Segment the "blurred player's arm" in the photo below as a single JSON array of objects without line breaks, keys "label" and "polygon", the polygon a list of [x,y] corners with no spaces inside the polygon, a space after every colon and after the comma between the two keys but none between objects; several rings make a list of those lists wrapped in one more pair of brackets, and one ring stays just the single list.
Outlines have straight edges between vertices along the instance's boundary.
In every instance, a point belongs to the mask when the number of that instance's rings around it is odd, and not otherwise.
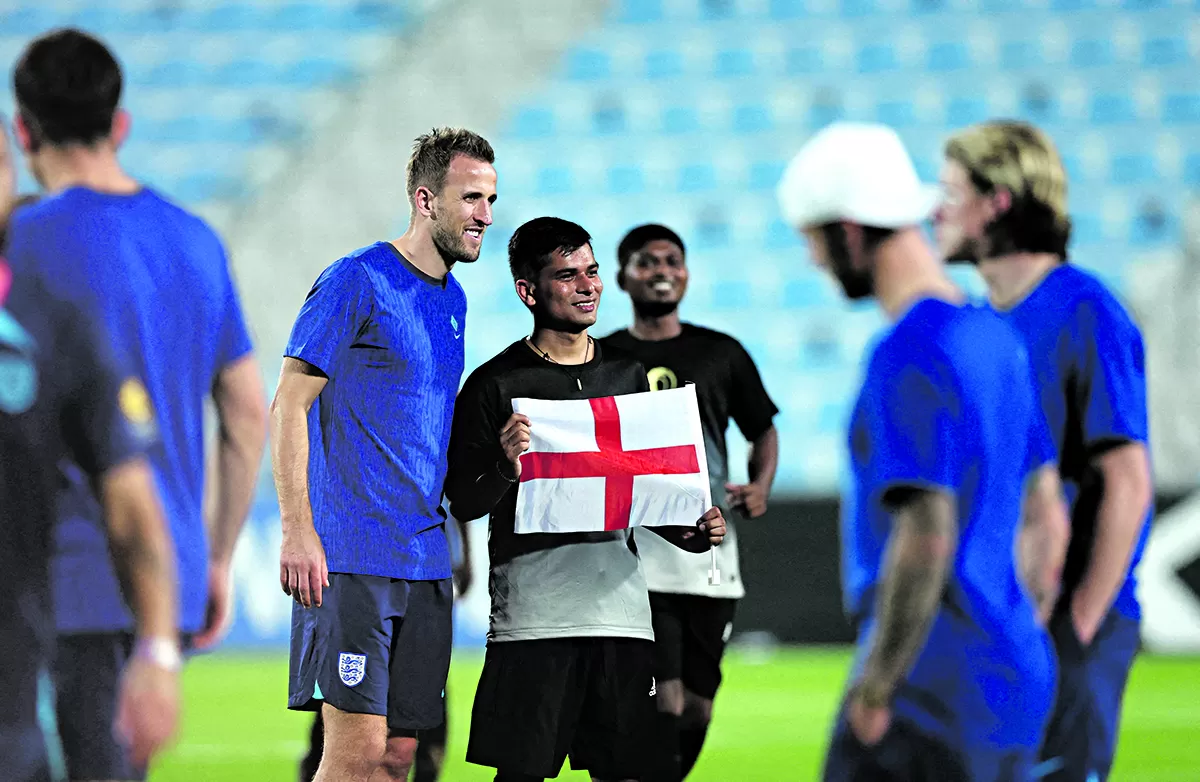
[{"label": "blurred player's arm", "polygon": [[498,391],[489,380],[471,376],[456,398],[448,454],[448,468],[445,490],[452,516],[464,523],[487,515],[507,492],[518,482],[520,471],[520,454],[527,450],[530,442],[529,418],[512,412],[502,418]]},{"label": "blurred player's arm", "polygon": [[861,677],[854,688],[865,706],[876,707],[887,705],[897,685],[906,675],[926,640],[945,588],[957,543],[958,527],[954,497],[945,491],[911,488],[893,490],[887,500],[892,509],[892,530],[883,559],[883,568],[876,598],[875,623]]},{"label": "blurred player's arm", "polygon": [[1048,622],[1059,595],[1062,571],[1070,534],[1068,513],[1057,468],[1055,464],[1045,464],[1034,472],[1027,480],[1022,513],[1022,524],[1018,537],[1018,560],[1022,580],[1033,597],[1042,623]]},{"label": "blurred player's arm", "polygon": [[1081,313],[1081,333],[1089,335],[1079,358],[1078,408],[1082,411],[1085,442],[1103,482],[1091,553],[1079,584],[1072,597],[1071,614],[1081,642],[1090,644],[1112,605],[1123,583],[1154,496],[1148,450],[1148,421],[1143,340],[1136,326],[1117,307],[1097,305]]},{"label": "blurred player's arm", "polygon": [[280,564],[280,577],[282,590],[306,607],[321,604],[323,586],[328,586],[328,571],[323,547],[314,525],[308,485],[309,450],[308,412],[329,380],[321,371],[304,361],[289,356],[284,362],[276,393],[270,408],[270,432],[272,443],[272,470],[279,501],[283,534]]},{"label": "blurred player's arm", "polygon": [[757,368],[752,359],[740,344],[731,359],[733,383],[730,396],[731,412],[739,429],[749,442],[747,473],[749,484],[726,483],[727,503],[747,518],[756,518],[766,513],[768,500],[778,466],[779,450],[778,433],[771,420],[779,411],[766,391]]}]

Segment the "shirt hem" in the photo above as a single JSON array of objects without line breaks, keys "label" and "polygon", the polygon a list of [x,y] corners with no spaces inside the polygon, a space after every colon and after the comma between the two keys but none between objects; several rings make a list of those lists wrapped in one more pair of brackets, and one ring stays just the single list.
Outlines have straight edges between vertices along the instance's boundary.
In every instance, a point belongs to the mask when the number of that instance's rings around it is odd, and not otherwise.
[{"label": "shirt hem", "polygon": [[544,628],[523,630],[489,631],[488,642],[497,642],[560,639],[587,637],[614,637],[653,641],[655,637],[651,628],[636,628],[605,626],[593,626],[578,628]]}]

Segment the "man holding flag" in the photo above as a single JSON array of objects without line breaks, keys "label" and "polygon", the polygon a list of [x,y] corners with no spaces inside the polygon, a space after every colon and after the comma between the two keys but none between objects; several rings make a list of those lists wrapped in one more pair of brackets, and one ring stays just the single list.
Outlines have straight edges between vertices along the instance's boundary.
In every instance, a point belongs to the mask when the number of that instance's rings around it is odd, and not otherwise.
[{"label": "man holding flag", "polygon": [[[594,323],[603,286],[586,230],[565,220],[543,216],[520,226],[509,243],[509,259],[517,293],[535,317],[533,335],[517,342],[473,372],[458,395],[451,435],[446,492],[453,516],[466,522],[490,513],[489,555],[492,608],[487,655],[473,710],[467,761],[497,768],[496,782],[527,782],[556,776],[568,754],[573,768],[588,770],[594,780],[619,780],[642,777],[655,715],[651,616],[647,589],[628,527],[663,521],[646,510],[670,507],[681,495],[699,510],[697,526],[650,528],[689,550],[703,551],[722,540],[726,526],[718,508],[705,508],[686,492],[661,491],[648,501],[646,485],[670,471],[681,489],[687,480],[702,479],[703,450],[698,424],[688,467],[687,446],[645,448],[652,435],[635,419],[622,428],[620,410],[630,419],[627,395],[649,391],[644,368],[627,355],[602,349],[587,333]],[[580,419],[579,438],[588,444],[594,427],[596,451],[586,444],[576,453],[527,453],[536,442],[530,417],[514,411],[514,400],[543,408],[557,400],[577,400],[592,420]],[[520,531],[534,496],[539,533]],[[570,467],[572,460],[613,470],[588,476],[586,467]],[[603,501],[592,502],[591,492],[603,485]],[[652,470],[650,452],[660,456],[660,469]]]}]

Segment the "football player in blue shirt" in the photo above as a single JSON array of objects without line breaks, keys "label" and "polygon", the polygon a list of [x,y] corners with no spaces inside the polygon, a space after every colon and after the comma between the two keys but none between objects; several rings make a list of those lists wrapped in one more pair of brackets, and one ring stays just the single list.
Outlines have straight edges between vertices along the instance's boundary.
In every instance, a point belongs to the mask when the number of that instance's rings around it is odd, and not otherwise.
[{"label": "football player in blue shirt", "polygon": [[1106,780],[1114,759],[1123,692],[1139,642],[1140,607],[1137,599],[1135,571],[1147,541],[1153,498],[1148,436],[1144,347],[1140,331],[1124,307],[1098,278],[1067,262],[1068,220],[1066,172],[1052,142],[1041,130],[1021,122],[991,122],[959,132],[947,143],[943,180],[947,198],[936,219],[939,245],[947,260],[974,262],[987,284],[991,306],[1007,318],[1025,340],[1040,394],[1040,402],[1058,450],[1061,476],[1071,508],[1071,539],[1064,570],[1062,594],[1050,625],[1059,657],[1058,697],[1043,753],[1043,778],[1060,782]]},{"label": "football player in blue shirt", "polygon": [[468,130],[442,128],[418,138],[406,169],[411,220],[402,238],[361,248],[332,264],[318,278],[294,324],[272,410],[273,466],[283,525],[280,575],[283,591],[294,597],[289,708],[322,711],[326,744],[316,780],[407,779],[417,745],[417,732],[434,728],[443,721],[443,693],[450,660],[452,625],[452,564],[441,503],[452,412],[464,365],[465,296],[450,268],[478,258],[496,195],[495,155],[487,141]]},{"label": "football player in blue shirt", "polygon": [[[230,568],[235,542],[250,506],[265,442],[266,398],[220,240],[206,224],[123,172],[116,153],[129,132],[130,118],[119,106],[123,79],[117,61],[101,41],[69,28],[34,39],[19,59],[14,74],[17,138],[46,196],[14,213],[7,252],[14,268],[36,269],[55,285],[56,294],[86,307],[144,380],[148,398],[132,400],[156,411],[160,440],[148,451],[175,547],[180,588],[180,627],[192,646],[205,647],[215,643],[229,614]],[[136,779],[142,774],[109,731],[122,667],[134,647],[133,621],[122,600],[104,532],[100,503],[81,465],[64,463],[66,491],[60,500],[53,578],[59,640],[54,673],[60,731],[70,779]],[[204,403],[211,395],[219,416],[213,513],[207,524],[202,509],[205,484]]]},{"label": "football player in blue shirt", "polygon": [[824,767],[825,780],[1018,782],[1028,779],[1052,704],[1055,669],[1050,641],[1039,620],[1034,596],[1048,604],[1056,579],[1054,556],[1041,556],[1065,544],[1066,519],[1053,464],[1053,451],[1036,400],[1027,357],[1017,334],[994,313],[965,303],[963,294],[949,281],[917,226],[933,212],[939,194],[921,185],[898,136],[885,126],[837,123],[815,135],[789,164],[778,191],[785,218],[805,234],[814,260],[834,273],[849,299],[874,297],[892,322],[869,355],[848,438],[853,485],[844,500],[842,537],[845,598],[859,637],[849,688]]},{"label": "football player in blue shirt", "polygon": [[168,533],[144,453],[154,439],[153,417],[140,382],[121,370],[96,336],[104,329],[77,309],[51,295],[43,277],[32,270],[15,273],[0,259],[0,567],[6,586],[0,593],[0,686],[6,701],[0,720],[0,768],[4,779],[14,782],[46,782],[52,778],[47,738],[38,722],[44,674],[52,658],[55,632],[50,580],[56,500],[60,490],[59,461],[71,458],[96,486],[114,562],[136,618],[134,648],[125,667],[113,720],[96,729],[117,733],[137,764],[146,764],[174,732],[178,710],[179,649],[175,573]]}]

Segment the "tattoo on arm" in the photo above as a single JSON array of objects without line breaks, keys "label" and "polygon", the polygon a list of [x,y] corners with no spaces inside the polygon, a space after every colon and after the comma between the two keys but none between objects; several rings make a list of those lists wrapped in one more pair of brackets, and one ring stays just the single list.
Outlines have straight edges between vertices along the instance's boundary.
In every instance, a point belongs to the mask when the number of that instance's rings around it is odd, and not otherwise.
[{"label": "tattoo on arm", "polygon": [[954,501],[950,495],[935,491],[915,491],[894,505],[893,528],[885,553],[884,568],[877,595],[875,624],[862,677],[857,687],[868,705],[884,705],[908,671],[926,640],[943,594],[957,541],[957,521]]}]

